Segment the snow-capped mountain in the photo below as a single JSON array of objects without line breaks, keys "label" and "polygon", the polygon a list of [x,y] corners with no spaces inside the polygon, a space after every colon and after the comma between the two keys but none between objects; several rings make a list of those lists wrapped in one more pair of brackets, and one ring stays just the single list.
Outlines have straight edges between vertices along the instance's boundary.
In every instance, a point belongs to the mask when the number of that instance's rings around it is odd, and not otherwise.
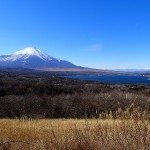
[{"label": "snow-capped mountain", "polygon": [[1,55],[0,58],[0,66],[7,67],[15,67],[32,68],[79,68],[79,67],[69,62],[64,60],[60,60],[50,56],[44,53],[38,49],[36,48],[30,47],[28,47],[24,49],[16,52],[12,54],[8,55]]}]

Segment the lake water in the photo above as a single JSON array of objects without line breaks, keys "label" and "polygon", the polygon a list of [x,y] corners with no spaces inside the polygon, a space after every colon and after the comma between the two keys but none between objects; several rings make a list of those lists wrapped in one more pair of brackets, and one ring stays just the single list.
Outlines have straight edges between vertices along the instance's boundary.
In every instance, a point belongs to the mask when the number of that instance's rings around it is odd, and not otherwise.
[{"label": "lake water", "polygon": [[148,77],[140,75],[69,75],[64,77],[75,79],[86,80],[96,81],[109,84],[141,84],[150,85],[150,79]]}]

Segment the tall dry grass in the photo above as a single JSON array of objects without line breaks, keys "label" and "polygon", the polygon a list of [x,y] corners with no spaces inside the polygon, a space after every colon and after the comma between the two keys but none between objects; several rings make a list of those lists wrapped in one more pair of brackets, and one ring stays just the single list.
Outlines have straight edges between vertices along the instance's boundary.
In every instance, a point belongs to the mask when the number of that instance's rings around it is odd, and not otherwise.
[{"label": "tall dry grass", "polygon": [[102,119],[92,119],[86,120],[72,119],[66,120],[68,119],[48,120],[17,120],[19,119],[12,120],[6,119],[2,119],[0,122],[0,150],[150,150],[150,122],[147,120],[125,119],[115,119],[117,120],[109,119],[104,120]]}]

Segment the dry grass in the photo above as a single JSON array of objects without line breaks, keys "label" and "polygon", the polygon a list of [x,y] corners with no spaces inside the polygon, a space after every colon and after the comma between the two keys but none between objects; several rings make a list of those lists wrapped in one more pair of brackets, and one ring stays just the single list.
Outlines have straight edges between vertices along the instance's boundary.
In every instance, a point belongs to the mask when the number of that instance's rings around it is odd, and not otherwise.
[{"label": "dry grass", "polygon": [[12,120],[2,119],[0,122],[0,150],[60,150],[150,150],[150,126],[149,121],[141,120],[115,120],[111,119],[103,120],[99,119],[83,120],[70,119],[68,120],[64,119],[52,120]]}]

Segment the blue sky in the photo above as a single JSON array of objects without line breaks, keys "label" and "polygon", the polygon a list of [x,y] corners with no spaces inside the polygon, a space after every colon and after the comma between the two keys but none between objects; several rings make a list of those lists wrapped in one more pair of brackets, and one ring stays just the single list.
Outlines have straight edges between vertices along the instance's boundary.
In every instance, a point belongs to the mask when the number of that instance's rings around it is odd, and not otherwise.
[{"label": "blue sky", "polygon": [[96,68],[105,68],[109,69],[126,68],[150,68],[150,8],[149,10],[150,0],[0,0],[0,54],[8,54],[29,46],[35,46],[45,52],[55,57],[73,62],[73,63],[78,65]]}]

